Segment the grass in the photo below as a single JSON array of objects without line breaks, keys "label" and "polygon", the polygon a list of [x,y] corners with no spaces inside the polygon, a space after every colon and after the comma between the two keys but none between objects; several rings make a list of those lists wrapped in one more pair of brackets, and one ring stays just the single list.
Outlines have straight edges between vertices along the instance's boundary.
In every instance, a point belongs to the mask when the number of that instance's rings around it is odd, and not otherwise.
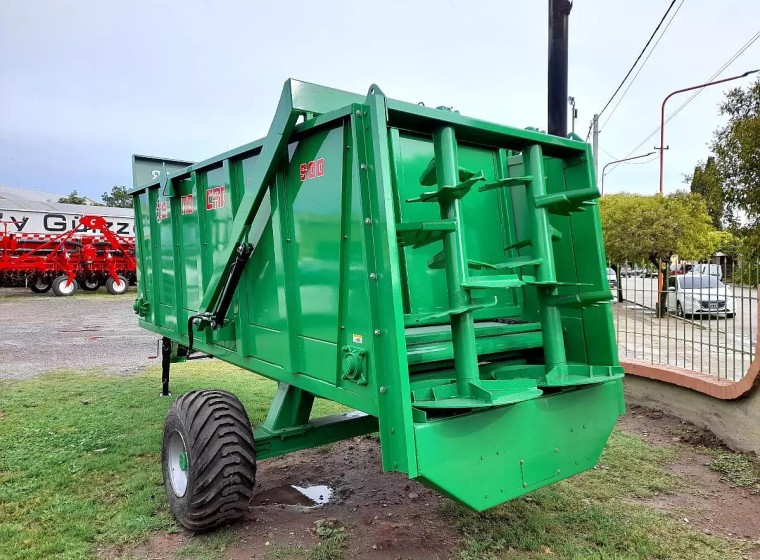
[{"label": "grass", "polygon": [[[165,504],[160,467],[160,443],[164,415],[172,400],[158,397],[160,373],[154,368],[145,375],[130,378],[59,372],[24,381],[0,381],[0,558],[7,560],[59,559],[70,560],[91,557],[102,549],[141,542],[154,533],[179,531]],[[462,560],[494,558],[632,560],[669,559],[722,560],[741,557],[742,545],[704,534],[645,504],[648,498],[683,489],[684,482],[667,470],[673,451],[649,445],[640,438],[616,430],[596,469],[479,515],[452,503],[440,511],[460,529],[465,543],[457,553]],[[218,387],[232,391],[244,402],[254,424],[263,421],[276,385],[216,360],[174,365],[172,387],[175,396],[200,387]],[[324,523],[314,529],[321,544],[310,548],[272,546],[268,558],[303,558],[309,560],[337,560],[347,553],[346,529]],[[179,559],[214,560],[233,544],[238,534],[235,530],[191,537],[173,553]],[[760,475],[751,459],[742,455],[717,456],[712,466],[734,484],[754,487]],[[317,414],[330,414],[338,406],[319,401]]]},{"label": "grass", "polygon": [[621,560],[678,559],[723,560],[740,557],[740,546],[705,534],[679,523],[676,519],[642,504],[640,500],[679,489],[684,482],[676,476],[668,473],[665,467],[672,457],[672,451],[651,446],[638,437],[618,431],[614,433],[597,467],[593,470],[563,482],[548,487],[479,515],[455,504],[444,506],[443,514],[455,520],[466,539],[458,557],[464,560],[492,558],[505,559],[575,559]]},{"label": "grass", "polygon": [[307,556],[308,560],[341,560],[343,548],[346,546],[346,530],[344,526],[335,520],[319,520],[316,524],[315,531],[316,535],[321,539],[318,545],[310,550]]},{"label": "grass", "polygon": [[[131,379],[60,371],[27,381],[0,381],[0,557],[4,560],[59,559],[64,560],[85,558],[98,548],[137,542],[158,531],[178,531],[165,503],[160,464],[160,445],[164,416],[173,399],[158,397],[160,373],[156,369]],[[217,387],[232,391],[244,402],[253,423],[263,422],[276,384],[217,361],[200,361],[173,366],[172,390],[176,396],[201,387]],[[328,414],[337,409],[335,405],[318,400],[315,413]]]},{"label": "grass", "polygon": [[236,536],[233,530],[218,530],[212,533],[192,536],[191,541],[174,551],[177,558],[191,560],[216,560],[235,539]]},{"label": "grass", "polygon": [[725,479],[732,485],[739,487],[752,489],[756,491],[760,491],[760,465],[755,458],[743,453],[730,453],[720,452],[717,456],[710,464],[710,468],[722,474]]}]

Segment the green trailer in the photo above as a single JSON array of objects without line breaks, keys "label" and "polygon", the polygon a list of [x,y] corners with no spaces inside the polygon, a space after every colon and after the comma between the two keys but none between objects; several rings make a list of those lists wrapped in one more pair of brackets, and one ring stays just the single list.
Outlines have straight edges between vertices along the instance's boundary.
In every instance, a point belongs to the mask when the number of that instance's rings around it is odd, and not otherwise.
[{"label": "green trailer", "polygon": [[[163,337],[164,391],[168,390],[169,363],[208,354],[280,383],[265,423],[252,429],[242,404],[232,394],[211,390],[194,391],[175,400],[166,418],[163,447],[163,467],[167,498],[178,521],[190,529],[206,529],[235,519],[245,511],[253,491],[256,461],[372,432],[380,432],[383,470],[401,472],[476,510],[484,510],[593,467],[623,409],[622,369],[617,358],[591,151],[584,142],[472,119],[444,107],[432,108],[390,99],[375,85],[364,96],[289,79],[286,83],[269,132],[263,139],[173,172],[162,171],[156,181],[133,188],[139,283],[135,307],[141,326]],[[327,418],[310,418],[314,397],[332,400],[356,411]]]}]

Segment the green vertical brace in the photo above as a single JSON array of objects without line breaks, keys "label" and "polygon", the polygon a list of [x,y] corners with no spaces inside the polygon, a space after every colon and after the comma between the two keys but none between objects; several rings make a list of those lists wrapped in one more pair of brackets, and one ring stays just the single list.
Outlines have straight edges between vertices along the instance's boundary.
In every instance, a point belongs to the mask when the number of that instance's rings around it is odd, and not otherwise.
[{"label": "green vertical brace", "polygon": [[153,311],[153,319],[156,325],[160,327],[165,327],[164,316],[165,318],[165,310],[161,303],[161,280],[160,276],[163,270],[161,263],[160,248],[160,224],[157,218],[157,205],[161,197],[161,187],[148,190],[149,218],[149,231],[151,246],[151,266],[153,271],[152,278],[152,287],[153,297],[151,303],[151,308]]},{"label": "green vertical brace", "polygon": [[[461,207],[459,198],[440,197],[440,211],[442,219],[453,219],[457,225],[457,229],[443,237],[443,247],[449,305],[451,309],[460,308],[470,304],[471,299],[468,291],[461,286],[467,278],[467,261],[463,236],[463,223],[460,217]],[[457,391],[459,396],[465,398],[469,397],[471,384],[479,381],[478,361],[472,312],[467,312],[451,315],[451,324]],[[453,127],[443,127],[434,133],[434,145],[437,176],[439,188],[445,186],[455,186],[459,183],[458,158],[455,134]]]},{"label": "green vertical brace", "polygon": [[402,303],[396,223],[392,194],[386,98],[373,87],[366,99],[366,110],[361,110],[359,115],[352,116],[352,127],[355,133],[356,156],[360,157],[356,163],[361,171],[362,157],[366,157],[366,173],[358,173],[361,183],[362,211],[372,222],[365,229],[366,262],[382,273],[369,289],[371,318],[379,333],[374,335],[371,350],[374,363],[370,370],[370,385],[377,388],[377,404],[383,469],[404,472],[413,478],[418,474],[412,410]]},{"label": "green vertical brace", "polygon": [[557,307],[548,304],[548,299],[556,290],[556,286],[550,284],[556,281],[556,274],[551,236],[551,228],[548,217],[548,209],[535,207],[535,198],[546,194],[546,185],[543,166],[543,158],[541,146],[536,144],[523,151],[523,158],[525,174],[533,177],[527,186],[527,203],[530,210],[531,236],[531,243],[534,253],[534,258],[542,259],[541,264],[537,265],[536,274],[539,296],[538,300],[547,373],[554,368],[558,368],[560,373],[566,373],[566,359],[560,311]]},{"label": "green vertical brace", "polygon": [[[173,269],[175,272],[175,280],[174,284],[176,319],[177,322],[176,329],[179,334],[187,334],[187,307],[186,272],[181,220],[182,216],[181,211],[181,199],[179,195],[169,198],[170,215],[172,228],[173,254]],[[177,180],[176,193],[180,191],[181,180]]]},{"label": "green vertical brace", "polygon": [[283,382],[280,382],[264,423],[260,425],[257,431],[271,434],[275,434],[294,429],[302,428],[308,424],[314,400],[313,394]]},{"label": "green vertical brace", "polygon": [[[141,300],[148,303],[148,316],[140,315],[141,319],[155,322],[155,306],[157,302],[151,302],[151,295],[153,287],[148,285],[147,276],[147,258],[145,254],[145,242],[144,235],[145,225],[143,215],[143,202],[140,196],[133,196],[134,207],[135,231],[136,240],[135,251],[136,260],[138,264],[136,272],[138,276],[138,302]],[[145,200],[149,200],[149,191],[145,190]],[[148,228],[150,228],[151,217],[148,213]]]}]

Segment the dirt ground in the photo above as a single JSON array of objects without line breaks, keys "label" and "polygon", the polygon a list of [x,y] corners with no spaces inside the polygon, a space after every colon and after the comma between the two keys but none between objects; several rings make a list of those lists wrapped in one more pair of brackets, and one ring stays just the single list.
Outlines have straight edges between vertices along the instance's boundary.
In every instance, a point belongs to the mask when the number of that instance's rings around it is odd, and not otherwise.
[{"label": "dirt ground", "polygon": [[[257,486],[261,491],[253,500],[247,520],[235,528],[236,539],[222,554],[223,559],[236,560],[271,557],[277,548],[283,549],[283,558],[289,558],[286,552],[288,548],[313,547],[320,541],[314,531],[319,520],[337,520],[338,524],[346,527],[347,541],[344,557],[370,560],[391,558],[429,560],[449,558],[459,539],[455,527],[437,513],[446,498],[399,473],[382,473],[379,441],[371,437],[362,437],[338,443],[328,447],[304,451],[260,463],[257,472]],[[105,551],[105,558],[133,557],[144,559],[175,559],[175,551],[188,541],[188,533],[156,535],[147,543],[135,549]],[[312,508],[296,505],[279,505],[275,496],[290,486],[327,485],[335,490],[332,499],[325,505]]]},{"label": "dirt ground", "polygon": [[721,447],[720,441],[711,434],[663,413],[639,407],[630,407],[628,414],[620,419],[618,425],[624,430],[641,436],[652,445],[675,448],[678,453],[670,468],[684,479],[686,485],[682,491],[671,494],[665,494],[641,502],[655,508],[678,513],[685,523],[690,523],[707,533],[732,538],[744,538],[756,543],[758,547],[753,558],[760,558],[760,494],[749,489],[735,487],[724,480],[721,474],[709,468],[712,459],[707,450]]},{"label": "dirt ground", "polygon": [[[450,520],[441,516],[440,509],[447,499],[413,481],[392,473],[381,474],[379,444],[375,438],[357,438],[323,449],[309,450],[261,463],[257,477],[261,492],[253,501],[247,520],[233,529],[233,535],[220,557],[231,560],[258,558],[296,558],[298,547],[314,547],[319,541],[314,530],[320,520],[333,519],[346,527],[347,542],[343,558],[384,559],[450,559],[461,537]],[[662,413],[633,406],[620,421],[620,427],[627,432],[640,435],[653,445],[675,449],[675,459],[670,468],[684,479],[684,487],[676,493],[656,496],[639,502],[664,511],[708,534],[757,543],[745,557],[760,560],[760,495],[749,490],[732,486],[708,466],[711,460],[708,449],[721,446],[714,436]],[[104,551],[104,558],[173,559],[190,538],[188,533],[158,535],[137,548]],[[329,504],[314,508],[277,504],[278,498],[290,484],[300,485],[328,485],[336,491]]]}]

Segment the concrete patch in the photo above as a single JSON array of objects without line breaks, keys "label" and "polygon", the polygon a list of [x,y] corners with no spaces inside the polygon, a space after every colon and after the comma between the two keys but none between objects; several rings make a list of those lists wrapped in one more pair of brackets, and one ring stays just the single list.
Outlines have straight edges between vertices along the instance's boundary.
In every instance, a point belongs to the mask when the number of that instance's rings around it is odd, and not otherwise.
[{"label": "concrete patch", "polygon": [[624,383],[625,396],[628,403],[659,410],[687,421],[711,431],[729,447],[738,451],[750,451],[760,454],[760,391],[751,392],[747,397],[735,400],[720,400],[693,390],[663,382],[636,376],[626,376]]}]

